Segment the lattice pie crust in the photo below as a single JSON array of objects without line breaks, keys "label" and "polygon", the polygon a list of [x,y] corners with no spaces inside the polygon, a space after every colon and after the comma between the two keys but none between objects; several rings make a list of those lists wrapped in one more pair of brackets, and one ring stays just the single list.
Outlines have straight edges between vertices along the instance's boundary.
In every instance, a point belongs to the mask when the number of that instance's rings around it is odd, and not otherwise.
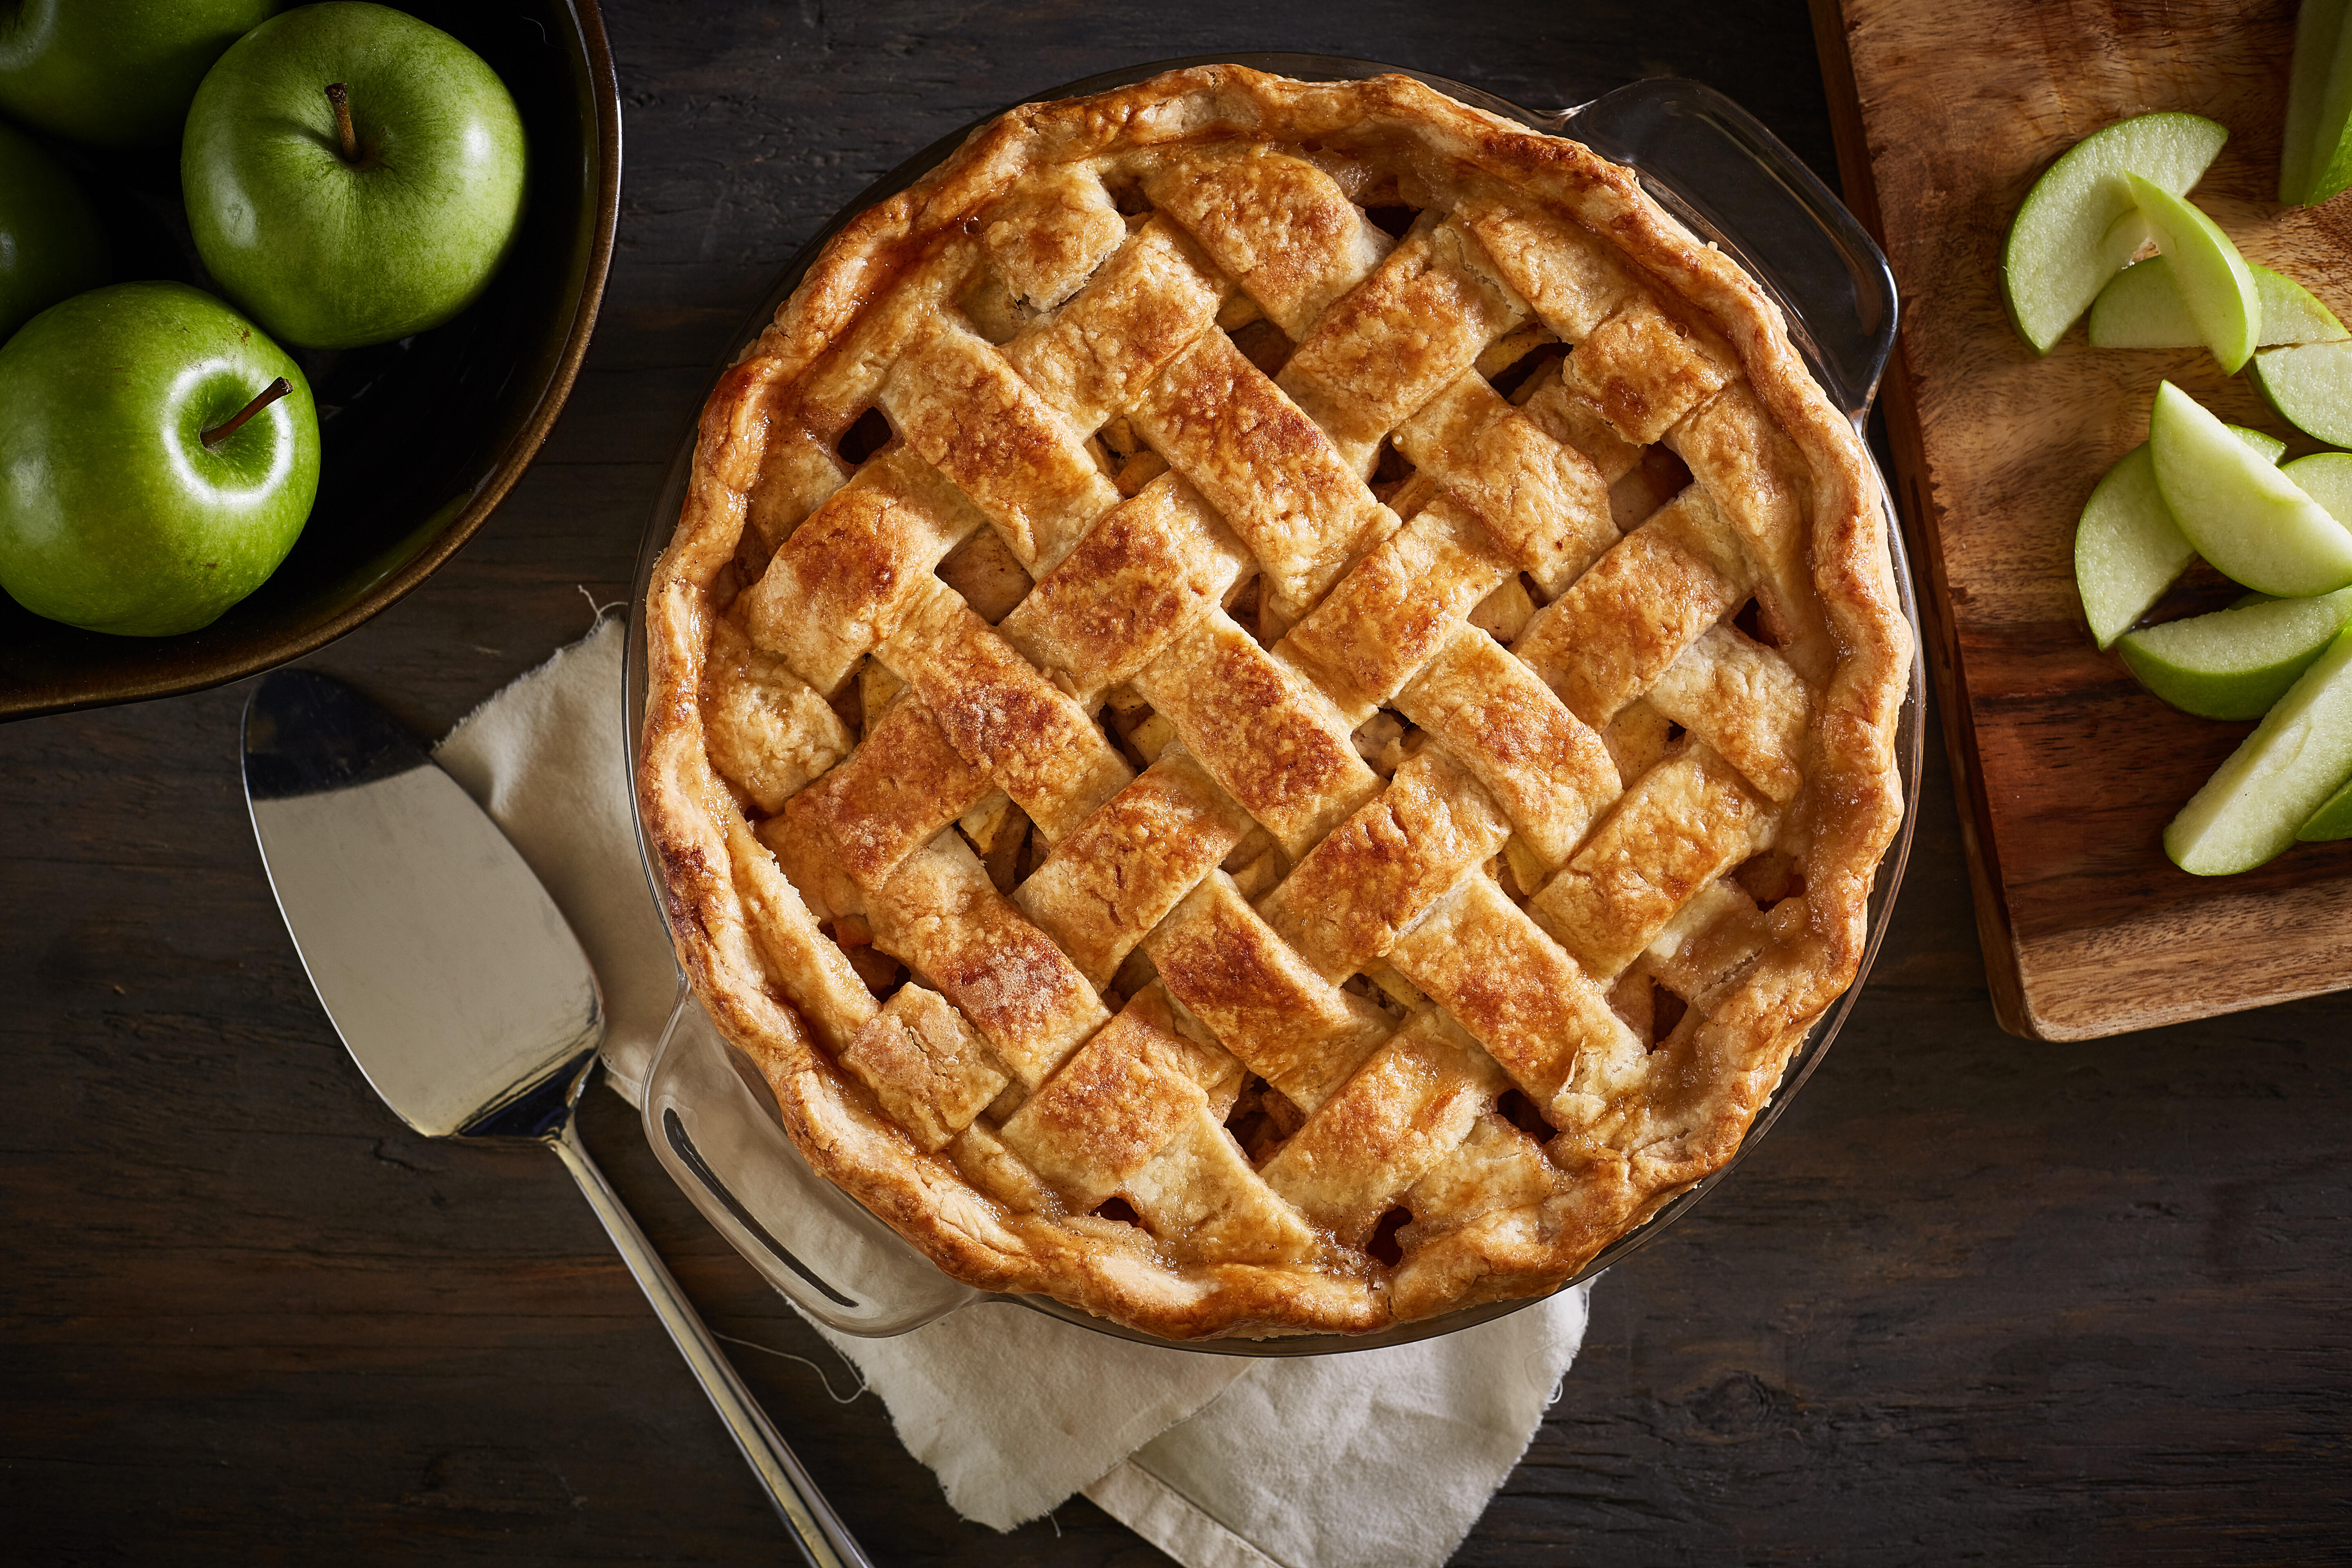
[{"label": "lattice pie crust", "polygon": [[1319,86],[1218,66],[1000,117],[919,184],[852,221],[705,409],[688,500],[648,603],[651,690],[639,784],[680,957],[725,1035],[764,1070],[789,1132],[813,1163],[960,1278],[998,1290],[1042,1292],[1165,1336],[1363,1330],[1550,1287],[1730,1155],[1810,1025],[1856,973],[1870,877],[1900,817],[1891,741],[1910,659],[1869,467],[1755,284],[1656,208],[1624,170],[1397,78]]}]

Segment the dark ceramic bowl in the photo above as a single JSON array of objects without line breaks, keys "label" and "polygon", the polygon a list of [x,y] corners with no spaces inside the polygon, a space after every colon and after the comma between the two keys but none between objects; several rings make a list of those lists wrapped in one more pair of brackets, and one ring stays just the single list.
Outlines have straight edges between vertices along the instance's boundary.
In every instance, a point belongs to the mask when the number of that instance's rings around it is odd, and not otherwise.
[{"label": "dark ceramic bowl", "polygon": [[[519,244],[485,296],[454,321],[396,343],[338,353],[299,354],[321,413],[322,477],[314,509],[296,547],[265,585],[205,629],[167,638],[135,638],[84,632],[33,616],[0,594],[0,720],[184,693],[257,673],[317,649],[382,611],[421,583],[479,528],[530,461],[561,411],[588,345],[610,260],[621,184],[621,112],[615,76],[596,0],[399,0],[400,6],[453,34],[483,57],[513,92],[530,140],[531,184]],[[174,147],[145,153],[106,154],[46,142],[99,204],[115,242],[119,276],[205,282],[187,239]]]}]

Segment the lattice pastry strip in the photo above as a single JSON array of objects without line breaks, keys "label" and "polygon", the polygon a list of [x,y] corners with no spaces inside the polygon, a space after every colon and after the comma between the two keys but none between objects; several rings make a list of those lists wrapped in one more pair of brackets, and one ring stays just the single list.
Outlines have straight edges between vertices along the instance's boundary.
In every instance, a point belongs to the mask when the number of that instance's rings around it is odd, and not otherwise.
[{"label": "lattice pastry strip", "polygon": [[1457,221],[1478,240],[1503,279],[1562,342],[1580,344],[1641,288],[1622,263],[1611,257],[1601,243],[1575,224],[1509,205],[1474,201],[1463,209]]},{"label": "lattice pastry strip", "polygon": [[753,641],[782,657],[801,678],[824,696],[839,691],[859,661],[894,630],[901,597],[908,587],[928,577],[955,546],[982,525],[983,518],[954,487],[910,448],[899,445],[875,458],[813,512],[775,552],[759,580],[741,595],[736,611]]},{"label": "lattice pastry strip", "polygon": [[1171,1031],[1165,1004],[1140,995],[1097,1032],[1001,1126],[998,1137],[1074,1208],[1089,1211],[1114,1194],[1158,1154],[1187,1120],[1208,1104],[1192,1045]]},{"label": "lattice pastry strip", "polygon": [[1131,679],[1187,628],[1208,616],[1250,568],[1250,557],[1190,483],[1177,474],[1158,478],[1101,521],[1055,569],[1040,579],[1028,597],[999,624],[999,633],[1032,661],[1069,679],[1080,701],[1090,707],[1109,689]]},{"label": "lattice pastry strip", "polygon": [[1538,615],[1512,649],[1541,675],[1578,717],[1595,728],[1604,725],[1651,685],[1706,629],[1738,609],[1750,585],[1747,563],[1702,487],[1693,485],[1641,527],[1627,534],[1569,590]]},{"label": "lattice pastry strip", "polygon": [[1665,310],[1645,291],[1630,297],[1571,352],[1563,373],[1568,387],[1591,398],[1626,440],[1642,445],[1654,443],[1687,413],[1721,389],[1733,375],[1728,351],[1705,331]]},{"label": "lattice pastry strip", "polygon": [[1251,818],[1181,747],[1172,747],[1054,851],[1013,895],[1021,910],[1062,945],[1089,981],[1105,987],[1130,951],[1248,835]]},{"label": "lattice pastry strip", "polygon": [[1817,687],[1827,683],[1838,655],[1826,628],[1820,599],[1811,589],[1811,572],[1805,543],[1811,511],[1803,462],[1787,436],[1773,426],[1748,384],[1737,380],[1668,431],[1664,443],[1681,457],[1741,541],[1758,574],[1759,598],[1781,653],[1805,679]]},{"label": "lattice pastry strip", "polygon": [[1360,473],[1370,474],[1381,441],[1475,361],[1481,351],[1526,319],[1527,305],[1496,277],[1493,263],[1467,232],[1426,214],[1371,275],[1318,319],[1286,363],[1276,383],[1330,437],[1344,462]]},{"label": "lattice pastry strip", "polygon": [[1271,929],[1328,981],[1343,981],[1388,953],[1396,940],[1463,876],[1501,850],[1511,825],[1473,777],[1433,749],[1410,758],[1398,769],[1389,787],[1322,840],[1257,907]]},{"label": "lattice pastry strip", "polygon": [[1153,204],[1182,223],[1216,262],[1290,339],[1300,339],[1330,305],[1362,281],[1393,246],[1326,172],[1294,155],[1247,143],[1234,143],[1165,156],[1144,180],[1143,192]]},{"label": "lattice pastry strip", "polygon": [[1459,375],[1396,429],[1395,445],[1419,469],[1455,496],[1486,523],[1505,559],[1531,574],[1547,594],[1557,595],[1619,537],[1611,514],[1608,486],[1619,474],[1606,473],[1580,448],[1550,434],[1507,403],[1475,372]]},{"label": "lattice pastry strip", "polygon": [[[763,829],[803,886],[829,881],[836,868],[860,888],[877,888],[906,860],[991,791],[989,776],[957,750],[924,703],[903,699],[891,707],[848,759],[787,802],[782,816]],[[849,907],[855,896],[838,893],[824,900],[835,907]],[[789,852],[780,839],[788,834],[795,847]]]},{"label": "lattice pastry strip", "polygon": [[1320,426],[1309,418],[1217,329],[1199,337],[1152,383],[1129,415],[1134,427],[1172,468],[1189,479],[1249,549],[1291,617],[1316,600],[1363,549],[1398,526],[1395,515],[1377,500]]},{"label": "lattice pastry strip", "polygon": [[1360,725],[1443,647],[1452,633],[1512,570],[1512,562],[1497,551],[1485,525],[1442,493],[1361,561],[1324,599],[1286,633],[1277,647],[1308,669],[1352,725]]},{"label": "lattice pastry strip", "polygon": [[1465,877],[1390,949],[1389,961],[1479,1042],[1556,1127],[1581,1120],[1564,1100],[1572,1072],[1586,1057],[1639,1056],[1643,1046],[1612,1010],[1597,984],[1487,877]]},{"label": "lattice pastry strip", "polygon": [[1024,331],[1003,350],[1007,363],[1077,428],[1091,432],[1136,402],[1178,353],[1213,328],[1227,291],[1223,279],[1202,263],[1191,243],[1163,217],[1155,216],[1143,226],[1066,307]]},{"label": "lattice pastry strip", "polygon": [[1320,689],[1269,654],[1220,610],[1213,609],[1181,635],[1132,682],[1156,710],[1169,718],[1190,752],[1295,858],[1304,855],[1345,816],[1378,791],[1380,780],[1357,752],[1350,737],[1352,728]]},{"label": "lattice pastry strip", "polygon": [[1811,716],[1811,693],[1785,659],[1727,624],[1709,628],[1669,666],[1645,693],[1645,701],[1713,748],[1771,800],[1786,804],[1802,784],[1803,748]]},{"label": "lattice pastry strip", "polygon": [[1396,708],[1484,785],[1543,865],[1554,868],[1566,860],[1598,814],[1618,796],[1622,787],[1617,768],[1598,733],[1573,714],[1528,667],[1475,627],[1458,626],[1444,648],[1396,697]]},{"label": "lattice pastry strip", "polygon": [[1219,869],[1200,884],[1143,942],[1169,992],[1246,1066],[1310,1113],[1330,1097],[1392,1026],[1385,1013],[1329,984],[1274,931],[1240,894],[1229,876]]},{"label": "lattice pastry strip", "polygon": [[1449,1019],[1424,1010],[1391,1036],[1334,1096],[1266,1162],[1259,1172],[1269,1187],[1346,1246],[1362,1247],[1398,1196],[1455,1151],[1509,1081],[1486,1054]]},{"label": "lattice pastry strip", "polygon": [[1057,563],[1093,522],[1121,501],[1118,490],[1085,450],[1085,436],[1012,369],[996,348],[951,314],[940,320],[893,368],[877,398],[894,428],[995,524],[1020,563],[1034,575]]},{"label": "lattice pastry strip", "polygon": [[1247,1161],[1210,1106],[1194,1109],[1158,1153],[1129,1180],[1121,1191],[1158,1242],[1184,1257],[1265,1265],[1298,1262],[1326,1250],[1328,1244],[1294,1206],[1276,1194]]},{"label": "lattice pastry strip", "polygon": [[1536,894],[1526,909],[1593,980],[1606,984],[1622,971],[1671,921],[1691,894],[1765,846],[1772,819],[1728,766],[1706,747],[1695,747],[1639,779],[1566,867]]},{"label": "lattice pastry strip", "polygon": [[1025,921],[1000,894],[961,837],[943,833],[866,895],[865,911],[877,946],[909,965],[958,1006],[1016,1081],[1033,1089],[1109,1017],[1098,996],[1056,945]]},{"label": "lattice pastry strip", "polygon": [[898,287],[851,322],[836,348],[814,363],[768,422],[761,463],[748,497],[748,520],[771,551],[780,545],[817,506],[851,477],[851,467],[838,455],[837,443],[874,398],[908,345],[927,330],[961,288],[978,259],[977,247],[961,237],[919,259],[900,275]]},{"label": "lattice pastry strip", "polygon": [[907,609],[880,654],[912,687],[957,752],[997,782],[1053,841],[1064,837],[1133,777],[1133,773],[1080,705],[1030,664],[951,591],[934,578],[919,582],[906,597]]},{"label": "lattice pastry strip", "polygon": [[1128,237],[1127,225],[1097,176],[1083,167],[1054,170],[992,206],[979,234],[988,258],[1011,291],[1027,308],[1042,311],[1060,306],[1104,265],[1105,260]]},{"label": "lattice pastry strip", "polygon": [[910,983],[895,992],[877,1014],[840,1049],[838,1060],[874,1094],[882,1110],[926,1152],[936,1152],[950,1142],[1003,1092],[1011,1080],[983,1041],[956,1008],[936,992]]},{"label": "lattice pastry strip", "polygon": [[761,652],[726,619],[714,622],[713,639],[702,682],[701,702],[714,717],[711,745],[712,763],[763,813],[775,813],[793,795],[854,748],[855,739],[824,700],[782,659]]}]

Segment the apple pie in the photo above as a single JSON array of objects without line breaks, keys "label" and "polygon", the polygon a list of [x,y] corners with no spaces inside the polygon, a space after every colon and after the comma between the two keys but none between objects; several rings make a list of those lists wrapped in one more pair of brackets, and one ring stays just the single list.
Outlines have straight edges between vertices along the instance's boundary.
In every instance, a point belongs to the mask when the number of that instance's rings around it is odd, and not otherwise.
[{"label": "apple pie", "polygon": [[719,1028],[765,1075],[788,1132],[811,1163],[961,1280],[1061,1300],[1164,1337],[1359,1331],[1550,1289],[1731,1155],[1807,1031],[1857,973],[1872,876],[1902,814],[1893,742],[1910,662],[1873,468],[1755,281],[1661,211],[1626,169],[1397,77],[1319,84],[1211,66],[1000,116],[919,183],[849,221],[705,407],[685,507],[646,605],[650,688],[637,786],[680,960]]}]

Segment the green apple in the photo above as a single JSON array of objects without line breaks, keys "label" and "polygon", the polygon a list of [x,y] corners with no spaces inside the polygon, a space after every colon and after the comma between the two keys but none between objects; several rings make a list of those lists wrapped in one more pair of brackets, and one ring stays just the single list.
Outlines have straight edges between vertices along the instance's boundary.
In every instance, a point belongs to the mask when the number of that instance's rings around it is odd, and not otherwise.
[{"label": "green apple", "polygon": [[182,162],[183,188],[194,237],[205,267],[236,301],[281,339],[309,348],[348,348],[404,337],[448,321],[481,294],[513,244],[523,211],[526,174],[525,132],[512,98],[488,65],[448,34],[385,6],[344,0],[295,9],[254,29],[225,54],[201,86],[189,113]]},{"label": "green apple", "polygon": [[2298,15],[2283,141],[2279,195],[2282,205],[2307,205],[2323,201],[2352,184],[2352,27],[2347,26],[2347,0],[2304,0]]},{"label": "green apple", "polygon": [[[2107,648],[2149,610],[2196,558],[2196,550],[2170,514],[2157,486],[2151,452],[2145,443],[2126,454],[2096,485],[2078,521],[2074,556],[2078,589],[2087,620],[2100,648]],[[2267,461],[2274,462],[2286,445],[2263,433],[2231,425],[2230,431]]]},{"label": "green apple", "polygon": [[2334,446],[2352,446],[2352,342],[2314,342],[2267,350],[2256,355],[2252,373],[2252,383],[2280,415],[2299,429]]},{"label": "green apple", "polygon": [[91,209],[69,176],[28,137],[0,121],[0,342],[37,312],[61,300],[103,282],[110,269],[108,244]]},{"label": "green apple", "polygon": [[0,109],[28,124],[74,140],[110,147],[155,145],[178,138],[197,84],[226,48],[282,5],[285,0],[0,0]]},{"label": "green apple", "polygon": [[2177,866],[2196,875],[2223,875],[2249,869],[2273,858],[2294,842],[2298,830],[2352,774],[2352,626],[2347,626],[2305,670],[2235,752],[2188,803],[2164,831],[2165,848]]},{"label": "green apple", "polygon": [[120,284],[79,295],[41,313],[0,348],[0,587],[33,613],[91,630],[152,637],[202,628],[261,584],[293,545],[316,496],[320,447],[309,385],[291,359],[247,321],[209,295],[180,283]]},{"label": "green apple", "polygon": [[[2169,349],[2202,346],[2203,340],[2180,293],[2169,261],[2158,255],[2129,266],[2105,288],[2093,306],[2088,333],[2094,347],[2124,349]],[[2352,336],[2331,310],[2300,284],[2260,265],[2248,263],[2261,307],[2260,347],[2344,341]]]},{"label": "green apple", "polygon": [[2347,780],[2347,784],[2316,810],[2296,832],[2297,840],[2310,842],[2336,840],[2352,837],[2352,780]]},{"label": "green apple", "polygon": [[2231,435],[2231,428],[2168,381],[2160,384],[2151,414],[2149,446],[2158,489],[2173,517],[2196,551],[2219,571],[2246,587],[2281,597],[2309,596],[2352,585],[2352,533],[2289,478]]},{"label": "green apple", "polygon": [[2253,353],[2260,335],[2262,310],[2252,275],[2232,242],[2207,216],[2180,197],[2133,172],[2125,175],[2141,212],[2147,218],[2200,336],[2227,374],[2235,374]]},{"label": "green apple", "polygon": [[2352,587],[2326,595],[2299,599],[2254,598],[2253,602],[2128,633],[2119,640],[2118,651],[2133,672],[2154,695],[2176,708],[2200,717],[2228,721],[2255,720],[2263,715],[2352,618]]},{"label": "green apple", "polygon": [[2182,194],[2194,185],[2228,138],[2224,127],[2204,117],[2177,112],[2139,115],[2096,132],[2061,156],[2027,193],[2005,241],[2002,258],[2003,298],[2021,335],[2039,353],[2046,354],[2149,237],[2125,175],[2136,173],[2169,193]]}]

